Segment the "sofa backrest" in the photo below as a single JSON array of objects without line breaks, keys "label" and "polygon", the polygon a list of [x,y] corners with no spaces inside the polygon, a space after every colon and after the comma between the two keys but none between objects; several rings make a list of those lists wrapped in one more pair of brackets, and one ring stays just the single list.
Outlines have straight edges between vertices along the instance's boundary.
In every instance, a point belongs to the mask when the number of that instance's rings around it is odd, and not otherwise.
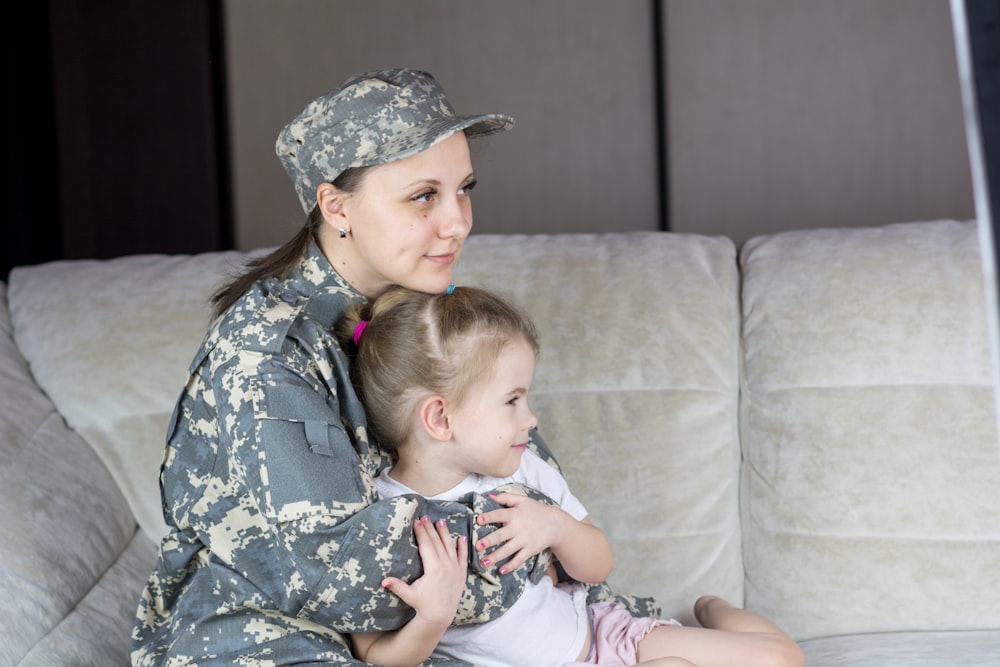
[{"label": "sofa backrest", "polygon": [[472,236],[457,270],[455,282],[491,287],[525,306],[539,328],[541,348],[531,400],[539,419],[541,433],[556,454],[571,485],[591,513],[591,519],[608,533],[617,554],[611,581],[616,591],[657,597],[666,615],[691,623],[691,606],[699,593],[714,592],[742,602],[743,582],[738,502],[739,448],[737,431],[739,328],[738,280],[735,247],[727,238],[652,232],[599,235],[522,235]]},{"label": "sofa backrest", "polygon": [[[495,288],[527,308],[539,326],[542,348],[531,398],[544,436],[594,520],[608,532],[618,552],[612,583],[618,592],[655,596],[667,615],[690,623],[689,607],[699,593],[715,592],[772,617],[799,639],[857,632],[1000,627],[1000,606],[995,583],[1000,560],[1000,461],[990,345],[975,223],[942,221],[869,228],[788,232],[751,240],[738,251],[726,238],[650,232],[597,235],[475,235],[469,239],[455,282]],[[28,512],[12,512],[5,525],[22,539],[5,543],[30,575],[48,562],[60,578],[59,557],[78,565],[70,576],[98,577],[124,548],[133,583],[152,559],[150,543],[130,548],[128,508],[154,541],[163,533],[157,480],[167,420],[208,322],[207,295],[247,257],[235,252],[185,256],[136,256],[104,261],[71,261],[14,269],[8,288],[10,319],[0,318],[3,387],[22,402],[1,451],[11,502],[47,512],[45,525],[66,523],[69,543],[88,541],[93,557],[47,543]],[[58,580],[35,616],[24,614],[24,651],[49,627],[33,619],[84,609],[89,582]],[[84,491],[81,503],[54,502],[69,478]],[[110,518],[97,533],[84,523],[97,505]],[[79,454],[87,442],[120,486],[120,494],[94,457]],[[68,621],[59,647],[87,631]],[[33,378],[48,395],[30,398]],[[16,550],[29,532],[35,542]],[[131,606],[128,593],[111,597]]]},{"label": "sofa backrest", "polygon": [[1000,571],[1000,465],[991,352],[977,230],[974,222],[935,221],[873,228],[788,232],[749,241],[741,249],[744,363],[741,405],[743,526],[747,605],[772,617],[798,639],[858,632],[1000,627],[1000,605],[996,583]]},{"label": "sofa backrest", "polygon": [[141,526],[156,542],[166,531],[159,494],[159,469],[164,451],[167,422],[187,378],[187,368],[209,324],[208,296],[226,274],[237,270],[246,257],[234,251],[190,256],[136,255],[108,260],[69,260],[13,269],[8,288],[14,336],[40,387],[46,392],[68,424],[94,448],[114,477]]},{"label": "sofa backrest", "polygon": [[[743,591],[738,497],[739,449],[737,426],[739,321],[736,249],[724,237],[638,232],[601,235],[511,236],[472,235],[457,269],[456,282],[489,286],[513,298],[530,312],[540,329],[542,349],[532,394],[542,433],[595,522],[609,533],[618,553],[611,583],[617,592],[656,596],[666,614],[686,621],[695,596],[710,590],[741,603]],[[208,324],[207,295],[246,258],[238,253],[211,253],[197,256],[135,256],[103,261],[70,261],[16,269],[10,276],[10,303],[15,336],[37,380],[69,424],[95,449],[112,473],[144,531],[157,541],[164,531],[157,479],[168,417],[186,379],[186,370]]]}]

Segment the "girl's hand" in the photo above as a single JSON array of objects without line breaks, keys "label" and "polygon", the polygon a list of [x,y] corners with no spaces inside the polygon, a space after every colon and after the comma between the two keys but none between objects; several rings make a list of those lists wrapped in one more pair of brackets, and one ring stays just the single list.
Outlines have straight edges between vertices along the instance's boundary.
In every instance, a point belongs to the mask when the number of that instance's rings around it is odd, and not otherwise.
[{"label": "girl's hand", "polygon": [[468,549],[467,540],[464,536],[456,540],[450,534],[444,519],[432,526],[428,517],[424,516],[415,523],[414,528],[416,540],[424,571],[423,575],[409,584],[395,577],[386,577],[382,582],[382,586],[389,590],[418,613],[409,623],[417,622],[442,631],[452,622],[465,587],[468,563]]},{"label": "girl's hand", "polygon": [[[506,574],[521,566],[531,557],[557,543],[569,522],[576,521],[560,508],[544,504],[522,495],[508,493],[490,494],[491,498],[507,508],[484,513],[476,518],[479,525],[498,524],[502,526],[480,540],[474,545],[484,566],[495,565],[508,557],[512,558],[499,569],[500,574]],[[484,552],[497,545],[502,545],[485,556]]]}]

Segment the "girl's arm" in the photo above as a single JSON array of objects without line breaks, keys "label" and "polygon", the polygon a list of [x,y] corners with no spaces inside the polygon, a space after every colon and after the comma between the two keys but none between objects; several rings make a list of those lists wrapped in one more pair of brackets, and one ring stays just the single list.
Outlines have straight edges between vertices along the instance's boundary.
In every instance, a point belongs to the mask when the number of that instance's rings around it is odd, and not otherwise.
[{"label": "girl's arm", "polygon": [[552,544],[551,549],[568,575],[581,582],[594,584],[604,582],[612,571],[614,564],[613,552],[609,541],[603,531],[592,523],[587,517],[579,521],[574,520],[575,529],[567,532],[561,544]]},{"label": "girl's arm", "polygon": [[[479,541],[475,547],[484,566],[490,566],[510,557],[510,561],[501,566],[500,573],[505,574],[521,566],[529,558],[547,548],[551,549],[568,575],[583,583],[599,583],[605,580],[613,568],[614,560],[612,549],[606,535],[588,519],[577,520],[559,507],[547,505],[521,495],[505,493],[490,496],[506,508],[485,513],[476,518],[480,525],[492,523],[502,524],[499,528]],[[500,545],[495,551],[484,554],[493,546]]]},{"label": "girl's arm", "polygon": [[433,529],[428,518],[424,516],[414,527],[419,552],[425,573],[410,584],[393,577],[387,577],[381,584],[416,611],[416,615],[399,630],[385,632],[357,633],[351,636],[354,656],[366,662],[391,667],[414,667],[424,662],[429,657],[453,619],[465,586],[467,568],[468,550],[465,536],[455,541],[450,535],[444,521],[439,521]]}]

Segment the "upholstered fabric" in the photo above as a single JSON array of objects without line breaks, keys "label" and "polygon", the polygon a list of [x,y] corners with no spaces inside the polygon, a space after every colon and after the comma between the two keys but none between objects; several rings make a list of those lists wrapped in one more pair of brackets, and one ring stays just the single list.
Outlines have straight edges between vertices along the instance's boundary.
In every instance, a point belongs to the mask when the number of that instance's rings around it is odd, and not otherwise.
[{"label": "upholstered fabric", "polygon": [[491,287],[526,307],[539,329],[541,348],[531,398],[544,437],[560,461],[573,488],[616,547],[616,567],[610,581],[623,592],[655,595],[666,616],[691,622],[691,606],[699,593],[712,591],[741,603],[743,581],[739,538],[737,409],[738,387],[738,282],[734,244],[722,237],[650,233],[591,235],[472,236],[456,273],[456,282]]},{"label": "upholstered fabric", "polygon": [[118,665],[128,665],[128,639],[134,619],[137,602],[136,590],[146,581],[157,555],[155,545],[143,531],[137,530],[125,549],[107,571],[103,573],[90,590],[70,613],[63,618],[33,646],[20,662],[18,667],[53,667],[57,665],[92,665],[96,667],[112,667]]},{"label": "upholstered fabric", "polygon": [[158,475],[164,451],[167,421],[187,378],[188,365],[209,324],[208,297],[228,272],[235,271],[244,258],[236,253],[211,253],[197,256],[134,256],[104,261],[70,261],[14,269],[10,283],[11,312],[17,344],[29,362],[36,381],[58,407],[66,422],[94,448],[114,477],[141,526],[156,542],[166,532],[160,501]]},{"label": "upholstered fabric", "polygon": [[[538,320],[544,346],[534,392],[544,434],[602,526],[616,539],[619,565],[612,583],[625,592],[656,595],[670,616],[690,616],[690,605],[699,590],[712,590],[741,601],[742,588],[738,516],[738,453],[736,428],[738,307],[735,249],[727,239],[638,233],[597,236],[530,237],[472,236],[455,280],[488,285],[509,294]],[[102,262],[68,262],[17,270],[13,313],[18,339],[41,386],[51,395],[70,424],[94,447],[119,482],[142,527],[156,539],[163,535],[157,476],[162,455],[165,424],[184,379],[186,367],[207,323],[207,295],[237,263],[234,254],[214,254],[191,257],[132,257]],[[655,284],[638,298],[610,302],[612,296]],[[645,459],[637,454],[655,449],[658,455]],[[644,489],[657,487],[652,498]]]},{"label": "upholstered fabric", "polygon": [[0,664],[45,665],[127,665],[126,650],[139,591],[156,557],[152,542],[137,530],[134,518],[116,484],[89,445],[67,426],[48,398],[36,387],[25,361],[13,344],[4,284],[0,283],[0,393],[3,409],[0,430],[0,620]]},{"label": "upholstered fabric", "polygon": [[741,427],[744,452],[743,527],[747,582],[747,604],[770,616],[798,638],[869,632],[1000,628],[1000,459],[980,257],[974,223],[942,221],[868,229],[790,232],[748,242],[742,250],[745,376]]},{"label": "upholstered fabric", "polygon": [[[803,644],[811,667],[917,667],[1000,664],[1000,448],[977,234],[973,223],[940,221],[865,228],[788,232],[750,240],[739,250],[726,238],[651,232],[592,235],[472,235],[455,282],[493,287],[523,305],[538,323],[542,347],[531,398],[546,440],[558,457],[573,489],[612,539],[617,557],[611,585],[619,592],[656,596],[666,615],[691,624],[691,606],[699,593],[717,593],[773,618]],[[167,420],[208,321],[207,296],[247,257],[234,252],[184,256],[134,256],[105,261],[69,261],[14,269],[0,299],[0,664],[124,666],[138,593],[152,567],[163,526],[157,482]]]},{"label": "upholstered fabric", "polygon": [[885,633],[875,633],[823,638],[802,642],[807,667],[996,667],[1000,662],[1000,630],[985,631],[940,631]]}]

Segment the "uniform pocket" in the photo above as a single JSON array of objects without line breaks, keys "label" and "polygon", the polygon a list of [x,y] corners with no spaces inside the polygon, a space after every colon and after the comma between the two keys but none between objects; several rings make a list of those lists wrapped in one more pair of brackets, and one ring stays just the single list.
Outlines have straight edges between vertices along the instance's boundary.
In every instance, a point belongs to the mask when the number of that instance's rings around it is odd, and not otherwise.
[{"label": "uniform pocket", "polygon": [[270,499],[271,510],[278,521],[292,521],[305,516],[320,514],[344,514],[377,499],[374,483],[367,471],[372,467],[359,456],[351,437],[342,426],[335,399],[326,397],[305,384],[270,383],[264,382],[257,408],[258,440],[260,444],[260,479]]}]

